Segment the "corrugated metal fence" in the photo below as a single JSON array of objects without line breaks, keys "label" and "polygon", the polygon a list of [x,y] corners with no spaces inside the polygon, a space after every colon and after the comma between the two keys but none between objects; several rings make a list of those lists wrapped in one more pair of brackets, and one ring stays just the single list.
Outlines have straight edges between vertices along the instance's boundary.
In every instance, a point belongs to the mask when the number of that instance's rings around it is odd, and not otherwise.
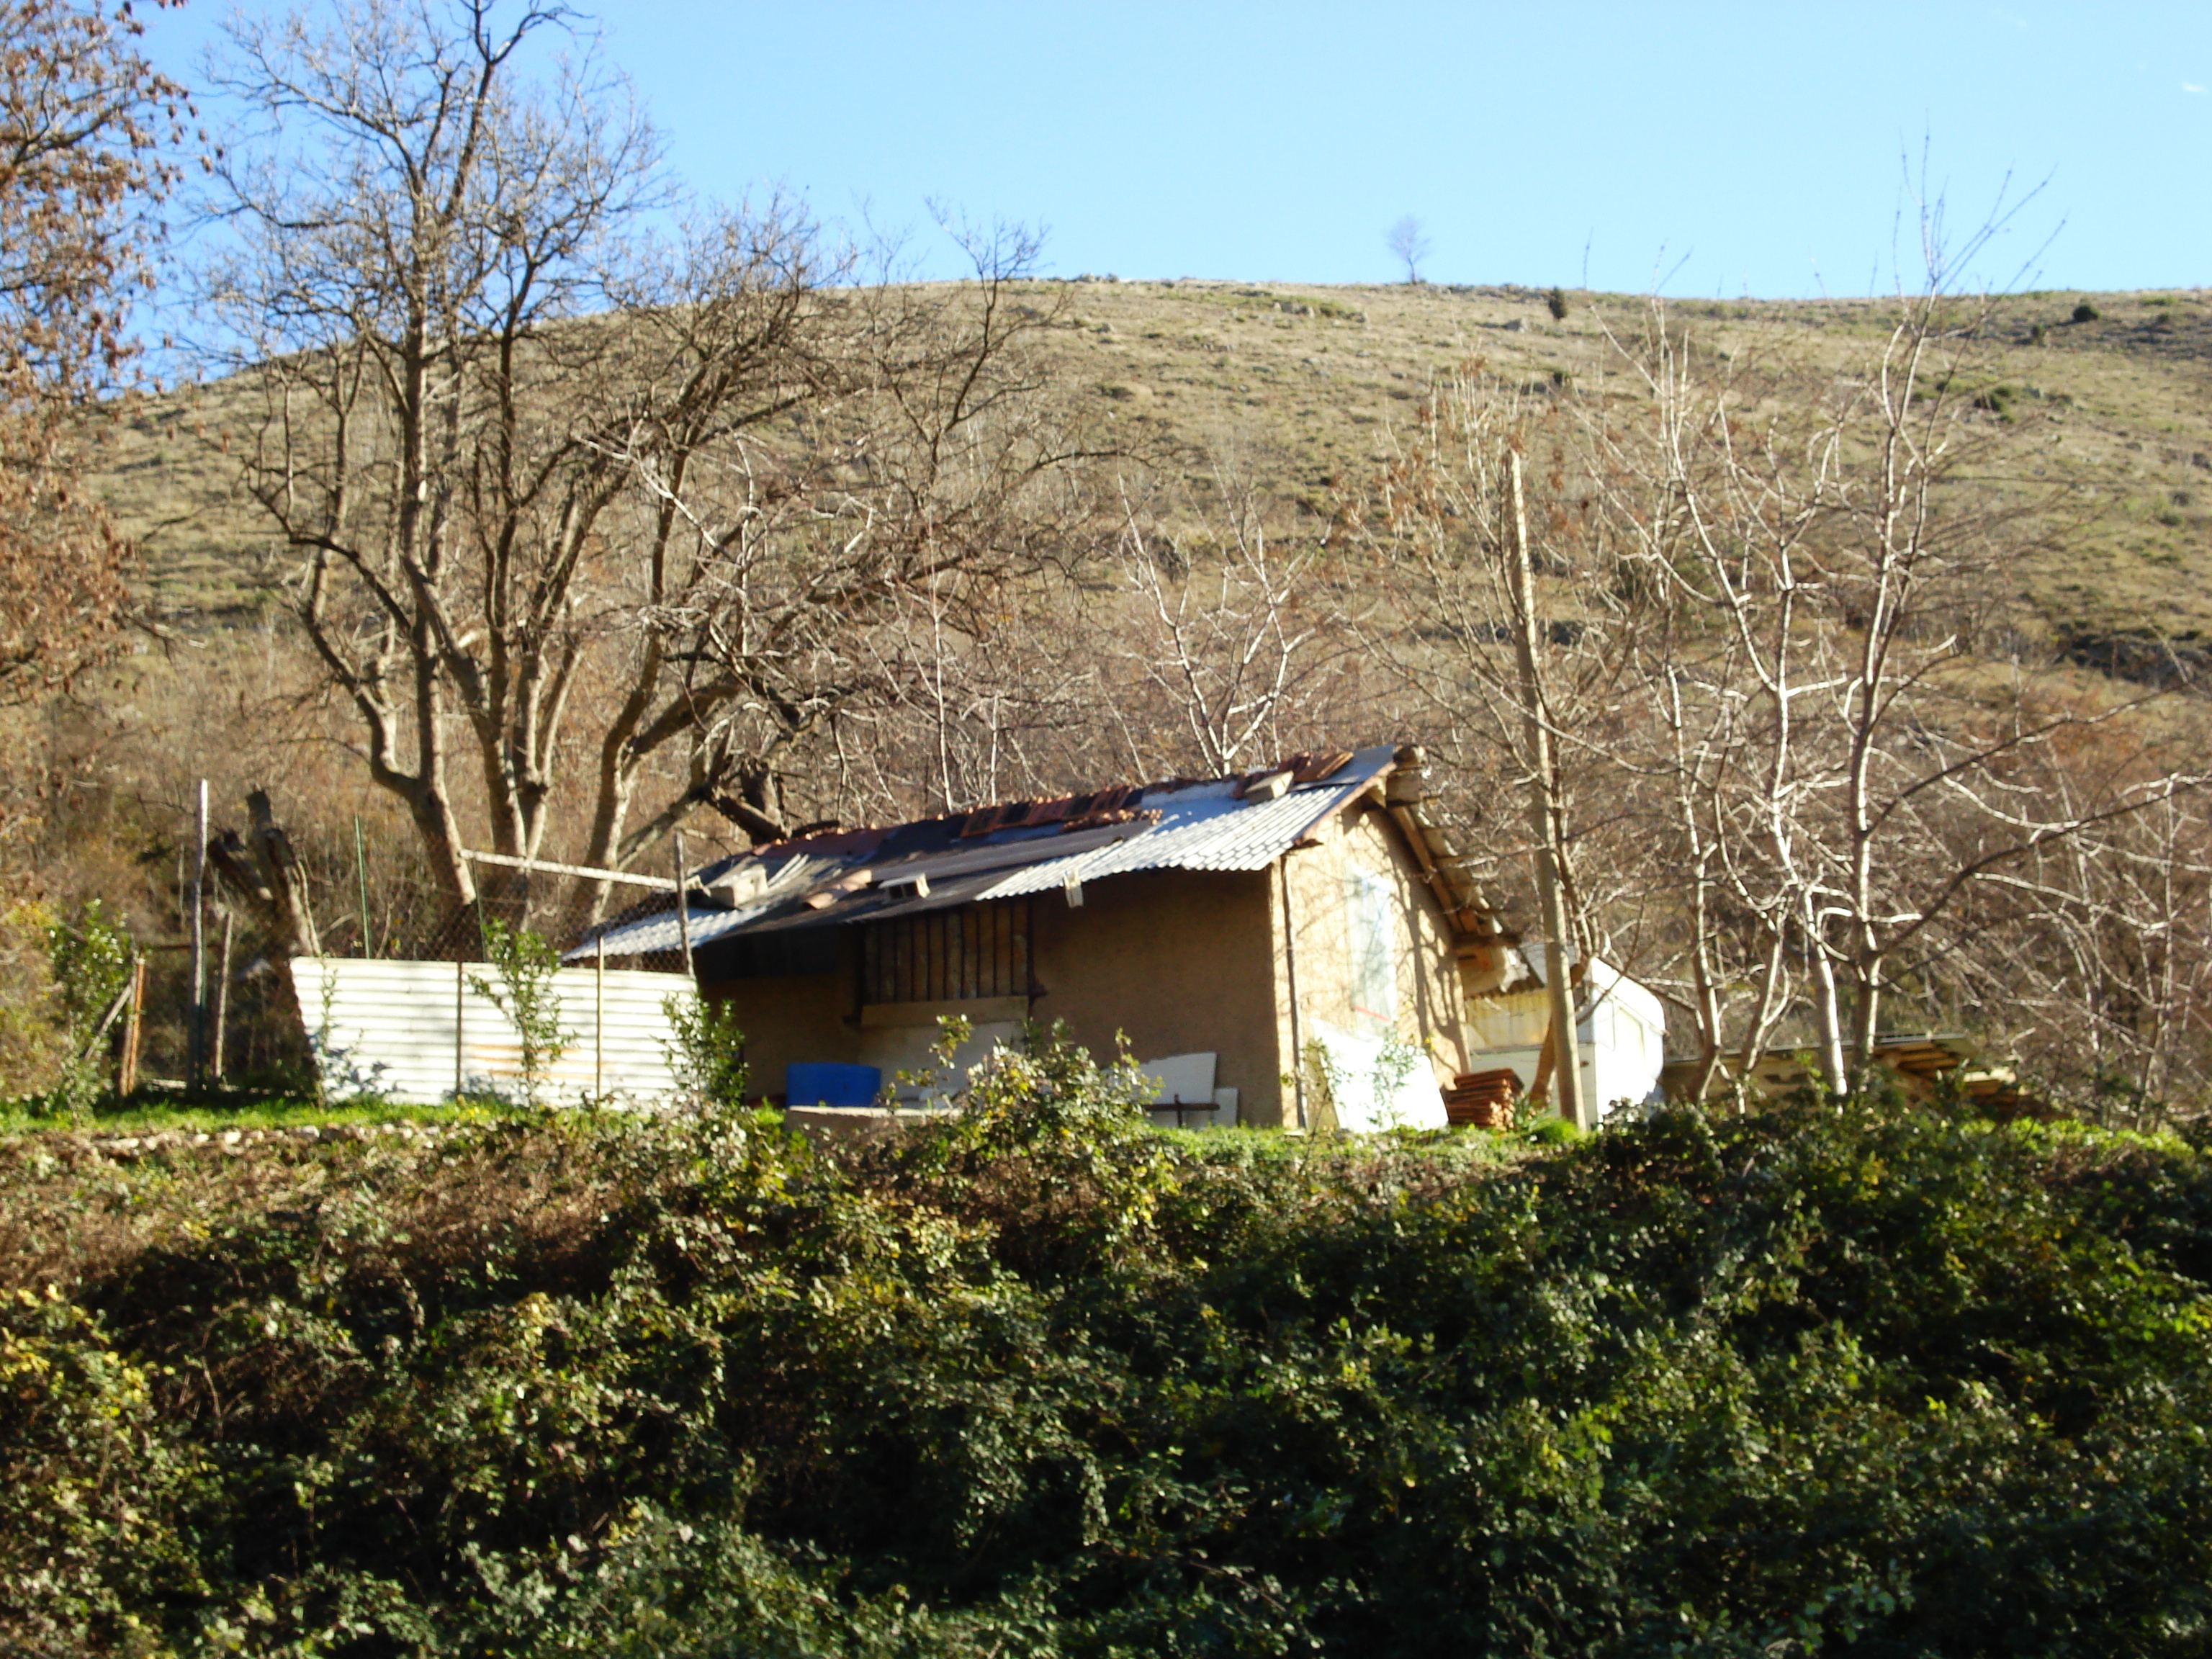
[{"label": "corrugated metal fence", "polygon": [[[522,1091],[521,1035],[501,1007],[471,985],[471,979],[496,980],[488,964],[300,957],[292,963],[303,1018],[325,1091],[335,1098],[371,1096],[403,1105],[435,1103],[461,1094],[520,1097]],[[678,1085],[670,1059],[675,1039],[666,1005],[670,998],[696,1005],[696,987],[682,974],[580,968],[559,970],[553,980],[568,1048],[542,1078],[541,1097],[547,1103],[664,1104]]]}]

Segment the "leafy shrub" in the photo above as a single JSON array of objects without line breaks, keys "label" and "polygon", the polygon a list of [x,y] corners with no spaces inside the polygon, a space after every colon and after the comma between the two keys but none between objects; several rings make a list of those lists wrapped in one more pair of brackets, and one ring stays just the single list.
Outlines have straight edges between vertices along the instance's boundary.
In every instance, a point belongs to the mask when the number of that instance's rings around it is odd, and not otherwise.
[{"label": "leafy shrub", "polygon": [[2009,423],[2015,420],[2014,405],[2020,394],[2017,387],[2001,384],[1987,387],[1975,395],[1972,400],[1972,407],[1995,415],[2002,421]]},{"label": "leafy shrub", "polygon": [[484,921],[483,938],[487,959],[494,969],[494,975],[470,975],[469,987],[494,1002],[515,1026],[520,1038],[522,1099],[531,1108],[539,1106],[544,1076],[572,1044],[575,1034],[562,1025],[556,978],[560,964],[559,953],[550,942],[526,928],[512,927],[495,917]]},{"label": "leafy shrub", "polygon": [[749,1081],[744,1037],[732,1005],[690,996],[671,996],[663,1001],[673,1040],[669,1058],[682,1092],[696,1104],[705,1107],[738,1107],[744,1104]]},{"label": "leafy shrub", "polygon": [[73,1120],[82,1118],[103,1089],[105,1067],[96,1048],[100,1026],[123,994],[133,970],[133,946],[121,925],[109,917],[97,896],[87,900],[73,920],[57,917],[44,930],[64,1049],[58,1075],[49,1104],[52,1109]]},{"label": "leafy shrub", "polygon": [[2102,314],[2094,304],[2085,300],[2078,303],[2072,311],[2070,320],[2077,325],[2098,321]]},{"label": "leafy shrub", "polygon": [[1555,286],[1547,291],[1546,300],[1548,311],[1553,319],[1562,321],[1567,318],[1571,309],[1570,298],[1563,288]]},{"label": "leafy shrub", "polygon": [[[20,1340],[83,1345],[66,1389],[0,1390],[12,1526],[96,1492],[122,1531],[89,1530],[51,1627],[89,1652],[194,1644],[296,1654],[1125,1653],[2195,1653],[2212,1639],[2212,1174],[2182,1141],[1983,1121],[1858,1097],[1720,1118],[1674,1110],[1544,1150],[1504,1137],[1173,1135],[1147,1127],[1135,1077],[1041,1035],[975,1074],[968,1112],[836,1154],[810,1150],[765,1114],[574,1115],[495,1125],[441,1143],[293,1147],[279,1158],[84,1166],[0,1147],[1,1217],[70,1217],[66,1232],[0,1219],[0,1273],[73,1279],[75,1300],[38,1302]],[[55,1460],[54,1399],[110,1401]],[[87,1393],[97,1355],[123,1393]]]},{"label": "leafy shrub", "polygon": [[155,1366],[118,1351],[94,1318],[49,1288],[41,1293],[20,1287],[0,1299],[0,1648],[23,1656],[155,1650],[167,1601],[205,1593],[184,1530],[204,1469],[195,1449],[164,1431],[157,1401]]}]

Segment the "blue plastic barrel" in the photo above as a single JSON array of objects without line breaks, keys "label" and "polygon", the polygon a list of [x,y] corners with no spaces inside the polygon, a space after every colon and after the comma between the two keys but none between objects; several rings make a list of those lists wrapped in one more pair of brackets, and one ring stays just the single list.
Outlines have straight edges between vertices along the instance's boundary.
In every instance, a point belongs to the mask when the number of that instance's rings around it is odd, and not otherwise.
[{"label": "blue plastic barrel", "polygon": [[821,1062],[795,1062],[787,1066],[786,1098],[789,1106],[860,1107],[873,1104],[882,1085],[881,1068],[862,1065]]}]

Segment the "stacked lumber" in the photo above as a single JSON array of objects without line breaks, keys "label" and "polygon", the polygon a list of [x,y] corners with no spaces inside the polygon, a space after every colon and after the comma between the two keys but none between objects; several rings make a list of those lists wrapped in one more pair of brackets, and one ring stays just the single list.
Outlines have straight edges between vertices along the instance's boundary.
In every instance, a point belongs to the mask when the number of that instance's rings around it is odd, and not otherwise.
[{"label": "stacked lumber", "polygon": [[1448,1121],[1452,1127],[1501,1128],[1510,1124],[1514,1100],[1520,1090],[1516,1073],[1510,1067],[1456,1075],[1452,1085],[1443,1091]]}]

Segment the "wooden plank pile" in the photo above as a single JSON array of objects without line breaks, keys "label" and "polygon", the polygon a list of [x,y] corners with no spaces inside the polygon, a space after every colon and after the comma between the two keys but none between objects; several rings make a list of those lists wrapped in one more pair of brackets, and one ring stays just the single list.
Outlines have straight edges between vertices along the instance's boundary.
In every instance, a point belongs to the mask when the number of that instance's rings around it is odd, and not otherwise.
[{"label": "wooden plank pile", "polygon": [[1452,1085],[1443,1091],[1448,1121],[1451,1127],[1501,1128],[1510,1125],[1515,1098],[1519,1091],[1517,1075],[1510,1067],[1456,1075]]}]

